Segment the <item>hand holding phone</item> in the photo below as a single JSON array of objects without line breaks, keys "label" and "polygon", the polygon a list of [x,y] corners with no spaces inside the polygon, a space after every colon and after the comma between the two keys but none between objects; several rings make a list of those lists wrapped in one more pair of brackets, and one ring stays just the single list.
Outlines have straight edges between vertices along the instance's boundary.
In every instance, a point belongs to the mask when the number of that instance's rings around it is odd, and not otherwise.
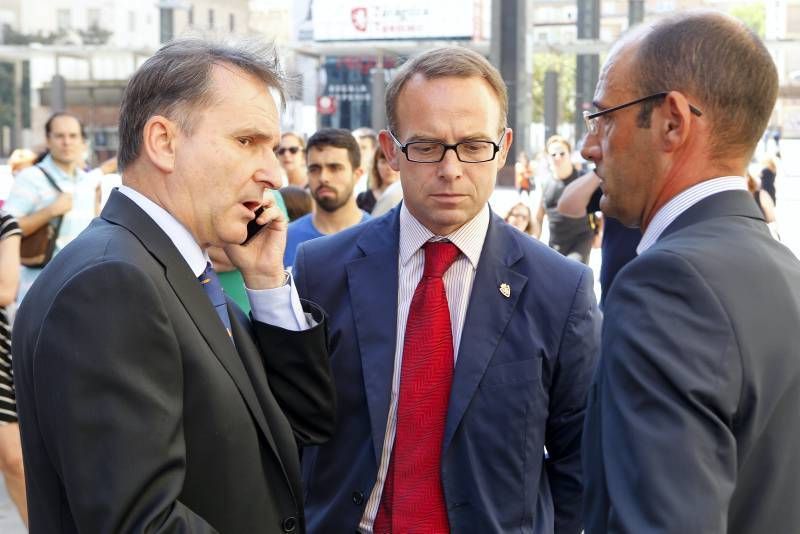
[{"label": "hand holding phone", "polygon": [[255,216],[247,225],[247,234],[246,238],[242,243],[242,245],[246,245],[257,233],[263,229],[266,225],[259,224],[257,221],[259,216],[262,214],[265,208],[261,206],[254,212]]}]

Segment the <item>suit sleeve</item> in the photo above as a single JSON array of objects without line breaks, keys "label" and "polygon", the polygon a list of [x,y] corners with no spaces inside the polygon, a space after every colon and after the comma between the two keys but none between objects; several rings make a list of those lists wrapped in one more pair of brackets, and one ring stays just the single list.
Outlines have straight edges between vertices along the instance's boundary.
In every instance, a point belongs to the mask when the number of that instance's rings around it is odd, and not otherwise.
[{"label": "suit sleeve", "polygon": [[550,408],[546,431],[546,445],[549,457],[545,463],[553,497],[555,512],[555,533],[578,534],[581,530],[582,477],[581,468],[581,442],[587,394],[595,368],[599,352],[599,341],[601,320],[593,290],[593,279],[590,269],[584,269],[579,280],[564,330],[550,389]]},{"label": "suit sleeve", "polygon": [[727,532],[727,510],[735,483],[737,460],[736,440],[731,430],[741,388],[741,366],[732,326],[718,298],[695,268],[684,259],[672,253],[654,251],[636,260],[623,272],[609,295],[596,394],[599,420],[591,423],[600,429],[599,441],[587,445],[599,449],[606,481],[607,505],[590,508],[607,516],[590,518],[593,524],[604,525],[603,532],[657,532],[662,533]]},{"label": "suit sleeve", "polygon": [[37,414],[47,451],[65,487],[71,513],[79,532],[108,533],[216,532],[207,522],[179,501],[185,474],[185,449],[182,424],[183,373],[180,348],[153,280],[136,268],[123,262],[108,262],[88,268],[68,281],[57,295],[42,324],[41,335],[34,354],[34,386],[37,391]]},{"label": "suit sleeve", "polygon": [[[293,429],[296,440],[300,446],[316,445],[326,442],[334,434],[336,423],[336,394],[328,357],[327,324],[324,311],[314,303],[301,299],[304,312],[310,314],[317,325],[301,332],[255,322],[255,332],[262,354],[269,355],[264,360],[270,387]],[[295,278],[299,295],[303,295],[304,287],[298,281],[301,277]],[[301,244],[298,261],[303,258]]]}]

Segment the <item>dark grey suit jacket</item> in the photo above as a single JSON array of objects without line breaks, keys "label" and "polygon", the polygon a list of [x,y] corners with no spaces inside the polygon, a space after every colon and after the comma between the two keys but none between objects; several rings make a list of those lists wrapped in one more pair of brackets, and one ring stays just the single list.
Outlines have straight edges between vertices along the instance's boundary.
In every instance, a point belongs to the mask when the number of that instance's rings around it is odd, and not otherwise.
[{"label": "dark grey suit jacket", "polygon": [[601,361],[589,397],[583,447],[586,488],[586,533],[719,533],[758,534],[800,532],[800,425],[800,263],[787,248],[773,240],[750,193],[730,190],[704,199],[674,220],[655,245],[624,268],[614,282],[606,302]]},{"label": "dark grey suit jacket", "polygon": [[327,358],[325,324],[320,309],[305,303],[321,324],[304,332],[292,332],[248,320],[230,301],[234,347],[204,291],[170,239],[139,207],[122,194],[114,192],[101,216],[49,264],[22,302],[14,329],[14,357],[32,533],[222,532],[232,534],[304,531],[297,444],[322,443],[333,432],[335,399]]}]

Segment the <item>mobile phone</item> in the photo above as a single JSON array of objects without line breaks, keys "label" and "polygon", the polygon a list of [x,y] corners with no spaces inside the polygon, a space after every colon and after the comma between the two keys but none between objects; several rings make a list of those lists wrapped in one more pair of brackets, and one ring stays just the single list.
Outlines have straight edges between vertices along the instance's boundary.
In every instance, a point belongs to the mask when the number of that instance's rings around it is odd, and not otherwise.
[{"label": "mobile phone", "polygon": [[247,244],[259,231],[263,229],[265,225],[259,224],[257,221],[258,217],[262,214],[264,210],[264,206],[260,206],[255,212],[255,217],[247,225],[247,235],[246,239],[242,242],[242,246],[243,245]]}]

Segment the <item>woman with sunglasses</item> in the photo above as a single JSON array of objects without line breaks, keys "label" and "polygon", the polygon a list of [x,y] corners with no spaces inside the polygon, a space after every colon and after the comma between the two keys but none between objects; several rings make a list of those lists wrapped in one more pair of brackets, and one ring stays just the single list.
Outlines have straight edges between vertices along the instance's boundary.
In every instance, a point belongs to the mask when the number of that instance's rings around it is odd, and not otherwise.
[{"label": "woman with sunglasses", "polygon": [[547,140],[546,148],[552,172],[552,178],[547,181],[543,188],[542,197],[536,217],[538,239],[545,214],[547,214],[549,231],[549,246],[563,255],[577,260],[587,265],[595,233],[590,215],[576,218],[565,216],[558,212],[557,205],[565,187],[578,178],[579,172],[571,162],[571,145],[566,139],[555,134]]},{"label": "woman with sunglasses", "polygon": [[282,134],[280,143],[275,152],[287,178],[287,185],[291,185],[303,188],[306,188],[308,184],[307,171],[304,151],[305,143],[302,136],[293,132],[286,132]]}]

